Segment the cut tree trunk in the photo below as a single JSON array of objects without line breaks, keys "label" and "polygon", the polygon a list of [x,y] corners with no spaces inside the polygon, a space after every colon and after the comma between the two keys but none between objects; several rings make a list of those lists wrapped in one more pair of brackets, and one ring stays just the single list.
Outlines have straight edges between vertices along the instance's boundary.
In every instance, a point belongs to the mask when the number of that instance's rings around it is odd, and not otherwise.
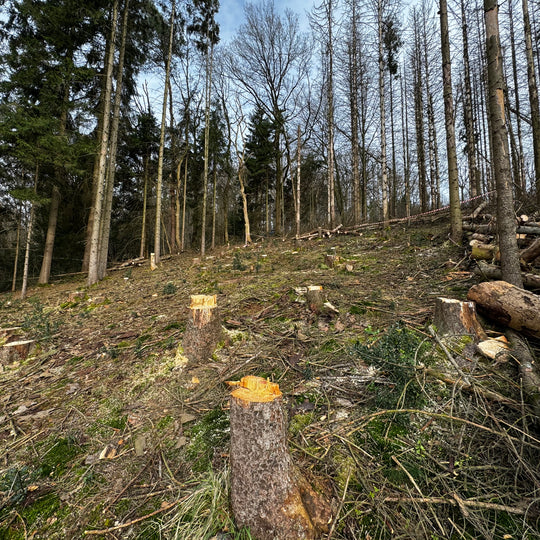
[{"label": "cut tree trunk", "polygon": [[321,313],[324,303],[322,295],[322,286],[314,286],[308,286],[306,294],[306,302],[310,310],[315,313]]},{"label": "cut tree trunk", "polygon": [[540,338],[540,297],[532,293],[503,281],[494,281],[492,282],[485,282],[474,286],[469,290],[468,299],[477,303],[478,309],[489,318],[503,325],[513,329]]},{"label": "cut tree trunk", "polygon": [[216,299],[216,295],[192,295],[190,307],[191,311],[187,324],[182,345],[183,345],[184,354],[188,359],[190,363],[195,363],[204,361],[211,357],[222,335],[221,324]]},{"label": "cut tree trunk", "polygon": [[253,536],[259,540],[311,540],[327,530],[332,517],[329,505],[320,494],[316,493],[295,467],[287,447],[287,425],[281,392],[278,385],[259,377],[247,376],[238,383],[228,383],[237,387],[231,394],[230,422],[231,426],[231,504],[236,523],[240,527],[248,527]]},{"label": "cut tree trunk", "polygon": [[435,307],[433,323],[439,336],[444,337],[470,335],[475,342],[486,339],[487,337],[480,323],[477,318],[476,309],[474,302],[464,302],[453,299],[438,297],[435,302]]},{"label": "cut tree trunk", "polygon": [[[500,280],[502,275],[500,268],[496,266],[487,264],[482,262],[483,261],[478,261],[478,266],[474,269],[474,273],[488,279]],[[528,288],[535,289],[540,289],[540,276],[530,273],[522,273],[522,278],[524,286]]]}]

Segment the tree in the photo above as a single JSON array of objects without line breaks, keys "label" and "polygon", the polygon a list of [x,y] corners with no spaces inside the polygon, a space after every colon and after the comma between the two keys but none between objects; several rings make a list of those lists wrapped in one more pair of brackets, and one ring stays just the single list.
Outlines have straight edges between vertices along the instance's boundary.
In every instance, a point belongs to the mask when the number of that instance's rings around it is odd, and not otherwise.
[{"label": "tree", "polygon": [[277,13],[273,1],[264,1],[257,4],[246,4],[245,10],[246,22],[240,27],[239,34],[231,43],[227,64],[227,69],[243,89],[249,100],[263,108],[271,119],[275,127],[274,142],[276,181],[275,189],[274,222],[276,234],[281,234],[283,227],[283,192],[284,182],[282,161],[283,157],[282,140],[285,130],[285,125],[299,113],[299,99],[302,82],[309,77],[310,44],[306,36],[300,32],[298,16],[286,8],[283,18]]},{"label": "tree", "polygon": [[498,9],[497,0],[484,0],[489,97],[489,113],[491,121],[491,127],[490,136],[494,162],[493,167],[497,193],[497,226],[501,259],[501,268],[503,280],[519,287],[523,287],[521,275],[516,237],[516,229],[514,213],[513,195],[505,111],[503,65],[499,34]]},{"label": "tree", "polygon": [[450,45],[448,23],[448,13],[446,0],[440,0],[439,10],[440,18],[441,43],[442,61],[443,83],[443,90],[445,110],[445,119],[447,150],[448,175],[450,202],[451,236],[456,243],[460,243],[462,238],[462,224],[460,203],[456,143],[454,119],[454,107],[452,91],[451,59],[450,54]]}]

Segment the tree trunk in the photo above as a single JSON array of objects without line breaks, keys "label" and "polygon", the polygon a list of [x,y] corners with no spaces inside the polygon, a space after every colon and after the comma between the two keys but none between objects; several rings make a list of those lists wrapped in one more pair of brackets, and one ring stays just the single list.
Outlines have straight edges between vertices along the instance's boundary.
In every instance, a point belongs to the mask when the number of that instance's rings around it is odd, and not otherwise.
[{"label": "tree trunk", "polygon": [[477,303],[478,310],[488,317],[505,326],[532,336],[540,337],[540,297],[533,293],[517,287],[504,281],[485,282],[474,286],[469,290],[467,298]]},{"label": "tree trunk", "polygon": [[49,213],[49,218],[43,259],[38,284],[47,284],[49,280],[51,268],[54,245],[57,221],[60,202],[60,192],[56,186],[53,186],[50,208]]},{"label": "tree trunk", "polygon": [[287,424],[281,392],[277,384],[269,382],[259,377],[247,376],[242,379],[231,395],[230,421],[231,425],[231,504],[237,527],[248,527],[253,536],[259,540],[311,540],[327,529],[331,519],[331,512],[328,503],[307,484],[295,467],[287,446]]},{"label": "tree trunk", "polygon": [[17,221],[16,245],[15,256],[13,269],[12,286],[12,292],[15,292],[16,288],[17,277],[18,269],[18,265],[20,249],[20,241],[21,221],[22,217],[20,214]]},{"label": "tree trunk", "polygon": [[295,196],[296,204],[296,240],[300,235],[301,201],[301,132],[300,125],[298,125],[297,134],[297,163],[296,186],[296,198]]},{"label": "tree trunk", "polygon": [[103,217],[104,200],[106,191],[106,168],[109,137],[110,114],[112,87],[112,74],[113,70],[117,24],[118,4],[118,0],[114,0],[111,17],[111,21],[110,46],[108,50],[108,56],[106,60],[106,81],[103,100],[102,130],[99,151],[99,158],[97,166],[97,185],[95,193],[95,203],[92,215],[92,232],[90,242],[87,285],[90,286],[99,281],[99,265],[101,224]]},{"label": "tree trunk", "polygon": [[35,218],[35,203],[31,202],[31,207],[26,240],[26,244],[25,257],[23,269],[23,278],[21,292],[21,298],[22,300],[26,298],[28,283],[29,270],[30,250],[32,237]]},{"label": "tree trunk", "polygon": [[459,183],[455,132],[454,117],[454,107],[452,91],[451,59],[450,52],[450,45],[448,25],[447,0],[440,0],[441,49],[442,55],[443,88],[447,150],[448,174],[450,205],[451,236],[454,241],[460,245],[462,237],[462,222],[459,192]]},{"label": "tree trunk", "polygon": [[540,238],[537,238],[532,244],[525,249],[521,251],[520,258],[522,260],[526,263],[530,263],[534,261],[538,257],[540,257]]},{"label": "tree trunk", "polygon": [[464,119],[466,136],[468,168],[469,174],[469,193],[470,197],[475,197],[481,193],[481,183],[480,174],[477,166],[476,147],[476,141],[474,125],[470,69],[468,39],[468,28],[467,24],[464,0],[461,0],[462,31],[463,45],[464,77]]},{"label": "tree trunk", "polygon": [[438,297],[435,302],[435,307],[433,320],[433,324],[436,330],[439,335],[445,337],[469,335],[473,337],[474,341],[479,341],[487,338],[486,334],[478,320],[476,314],[476,308],[474,302],[464,302],[453,299]]},{"label": "tree trunk", "polygon": [[160,141],[158,157],[158,165],[156,191],[156,209],[154,237],[154,252],[156,265],[159,265],[161,254],[161,225],[162,203],[163,179],[163,167],[167,110],[168,90],[172,56],[175,18],[175,0],[173,0],[171,5],[170,28],[168,47],[165,70],[165,77],[162,110],[160,136]]},{"label": "tree trunk", "polygon": [[535,173],[536,203],[540,206],[540,110],[535,67],[532,46],[532,40],[530,20],[529,15],[528,0],[522,0],[522,8],[523,12],[527,65],[527,74],[531,115]]},{"label": "tree trunk", "polygon": [[380,129],[381,175],[382,199],[382,208],[383,220],[386,226],[389,220],[388,195],[388,177],[386,152],[387,154],[386,139],[385,102],[384,60],[383,47],[384,49],[383,36],[383,0],[377,0],[378,47],[378,71],[379,93]]},{"label": "tree trunk", "polygon": [[125,51],[126,47],[127,31],[129,11],[129,0],[125,1],[122,22],[122,32],[117,69],[115,93],[114,103],[112,117],[112,123],[109,138],[109,142],[108,163],[106,175],[106,190],[101,223],[100,242],[99,265],[98,276],[100,280],[105,277],[107,267],[109,244],[110,230],[116,166],[116,158],[118,143],[118,137],[122,91]]},{"label": "tree trunk", "polygon": [[499,35],[498,10],[496,0],[484,0],[488,70],[489,98],[489,116],[491,120],[490,130],[494,163],[493,164],[497,194],[497,224],[501,257],[501,267],[503,279],[521,288],[522,282],[520,270],[516,237],[512,183],[508,145],[508,140],[504,107],[504,86],[502,56]]}]

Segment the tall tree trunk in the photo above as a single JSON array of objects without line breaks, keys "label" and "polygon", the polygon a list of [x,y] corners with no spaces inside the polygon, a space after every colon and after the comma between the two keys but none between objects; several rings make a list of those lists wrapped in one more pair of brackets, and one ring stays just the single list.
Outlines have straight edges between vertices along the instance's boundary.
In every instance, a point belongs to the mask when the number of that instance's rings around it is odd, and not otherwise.
[{"label": "tall tree trunk", "polygon": [[156,209],[154,237],[154,247],[155,263],[159,265],[161,253],[161,225],[162,203],[163,179],[163,166],[167,109],[168,89],[171,65],[173,44],[175,17],[175,0],[173,0],[171,5],[170,28],[168,47],[165,70],[165,78],[163,98],[160,137],[160,141],[158,157],[158,166],[156,190]]},{"label": "tall tree trunk", "polygon": [[401,106],[402,128],[403,159],[404,161],[404,177],[405,191],[404,195],[405,199],[405,217],[410,217],[411,213],[411,201],[410,178],[410,161],[408,127],[408,117],[407,94],[407,90],[405,72],[405,65],[403,68],[403,75],[400,79],[401,83]]},{"label": "tall tree trunk", "polygon": [[394,75],[390,73],[389,83],[390,103],[390,113],[391,135],[392,157],[392,173],[391,188],[390,209],[390,217],[396,217],[397,199],[397,174],[395,140],[394,109],[394,96],[393,83]]},{"label": "tall tree trunk", "polygon": [[296,186],[296,194],[295,198],[296,202],[296,238],[298,239],[300,235],[300,229],[301,207],[301,130],[300,125],[298,125],[297,132],[297,163]]},{"label": "tall tree trunk", "polygon": [[380,149],[381,171],[382,203],[382,208],[383,220],[385,224],[389,221],[388,192],[388,185],[386,133],[385,104],[384,58],[383,27],[383,0],[377,0],[377,7],[378,41],[378,71],[379,93],[380,129]]},{"label": "tall tree trunk", "polygon": [[510,0],[508,4],[509,8],[509,23],[511,51],[513,85],[515,102],[514,102],[516,122],[517,132],[517,147],[516,151],[517,169],[516,177],[519,197],[523,197],[526,193],[526,177],[524,157],[521,118],[521,110],[519,92],[518,74],[516,48],[514,33],[513,6],[514,0]]},{"label": "tall tree trunk", "polygon": [[477,154],[472,101],[471,79],[470,72],[468,37],[468,30],[464,0],[461,0],[462,31],[463,45],[464,77],[464,119],[466,135],[467,153],[469,176],[469,195],[474,198],[481,193],[481,179],[477,164]]},{"label": "tall tree trunk", "polygon": [[520,269],[514,214],[514,208],[505,113],[504,108],[504,87],[502,55],[500,43],[497,0],[484,0],[489,93],[489,110],[491,121],[491,138],[494,160],[494,169],[497,194],[497,226],[498,230],[502,277],[506,281],[519,287],[523,287]]},{"label": "tall tree trunk", "polygon": [[327,70],[327,112],[328,134],[328,144],[327,148],[328,156],[328,223],[332,229],[335,225],[336,220],[335,203],[335,186],[334,141],[334,99],[333,76],[333,59],[334,55],[333,44],[333,0],[327,0],[325,4],[327,24],[326,29],[328,33],[327,42],[327,49],[326,53],[328,65]]},{"label": "tall tree trunk", "polygon": [[49,214],[49,218],[46,237],[44,253],[38,284],[44,284],[48,283],[50,275],[55,237],[58,214],[61,196],[59,189],[55,186],[53,186]]},{"label": "tall tree trunk", "polygon": [[206,213],[207,201],[209,153],[210,125],[211,88],[213,55],[213,44],[210,44],[209,50],[206,56],[205,111],[205,130],[204,153],[204,167],[203,190],[203,199],[201,225],[201,257],[204,258],[206,249]]},{"label": "tall tree trunk", "polygon": [[148,178],[149,174],[148,170],[149,164],[149,156],[145,154],[143,164],[143,203],[142,220],[141,233],[140,246],[140,250],[139,257],[145,257],[146,247],[146,236],[147,214],[148,185]]},{"label": "tall tree trunk", "polygon": [[215,248],[216,226],[216,217],[217,211],[216,213],[217,178],[217,168],[214,159],[213,176],[213,191],[212,214],[212,228],[211,245],[211,249],[214,250]]},{"label": "tall tree trunk", "polygon": [[528,4],[528,0],[522,0],[522,6],[523,14],[527,64],[527,69],[532,128],[534,157],[535,175],[536,202],[540,206],[540,110],[535,67],[532,45],[531,27],[530,22]]},{"label": "tall tree trunk", "polygon": [[20,249],[20,237],[21,225],[22,213],[20,210],[17,222],[16,244],[15,253],[14,263],[13,267],[12,288],[12,292],[15,292],[16,288],[17,277],[18,271],[18,265]]},{"label": "tall tree trunk", "polygon": [[450,205],[451,237],[457,243],[461,243],[462,235],[462,224],[459,193],[459,186],[455,132],[454,117],[454,108],[452,88],[450,45],[448,23],[447,0],[440,0],[439,12],[440,16],[441,45],[442,59],[443,85],[443,91],[445,111],[445,124],[446,130],[447,152]]},{"label": "tall tree trunk", "polygon": [[106,191],[106,170],[110,125],[110,115],[112,88],[112,76],[114,60],[116,33],[117,29],[118,0],[114,0],[112,11],[111,20],[110,46],[108,52],[108,56],[106,60],[106,83],[105,87],[101,140],[100,139],[96,195],[93,216],[92,232],[90,244],[90,251],[87,283],[89,286],[99,281],[99,265],[101,224],[103,217],[103,210]]},{"label": "tall tree trunk", "polygon": [[117,151],[121,101],[126,43],[129,12],[129,0],[125,0],[124,9],[122,20],[122,31],[117,70],[115,94],[112,117],[112,123],[109,138],[109,142],[108,163],[106,177],[106,192],[101,223],[100,243],[99,266],[98,276],[100,280],[104,278],[106,274],[108,255],[110,231],[116,164],[116,157]]},{"label": "tall tree trunk", "polygon": [[[27,229],[26,242],[25,257],[23,269],[23,276],[21,292],[21,299],[25,299],[27,292],[29,271],[30,251],[32,239],[35,217],[35,209],[36,203],[32,200],[28,225]],[[37,188],[39,173],[39,164],[36,164],[34,182],[34,193],[37,193]]]}]

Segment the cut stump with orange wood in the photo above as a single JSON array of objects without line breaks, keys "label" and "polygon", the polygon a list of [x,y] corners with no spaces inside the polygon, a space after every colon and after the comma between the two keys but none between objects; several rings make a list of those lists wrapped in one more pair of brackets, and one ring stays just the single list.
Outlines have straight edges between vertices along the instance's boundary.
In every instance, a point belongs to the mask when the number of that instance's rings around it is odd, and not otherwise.
[{"label": "cut stump with orange wood", "polygon": [[222,334],[221,324],[217,304],[216,295],[191,295],[190,311],[182,344],[184,352],[190,363],[195,363],[202,362],[210,358],[217,346],[221,338]]},{"label": "cut stump with orange wood", "polygon": [[246,376],[239,382],[228,383],[236,387],[231,394],[230,422],[231,426],[231,503],[235,521],[239,527],[248,527],[252,535],[259,540],[313,540],[328,529],[332,514],[329,503],[311,487],[292,462],[287,443],[287,424],[281,392],[278,385],[259,377]]},{"label": "cut stump with orange wood", "polygon": [[484,340],[487,337],[480,323],[477,318],[476,309],[474,302],[465,302],[453,299],[438,297],[435,302],[435,306],[433,323],[439,336],[444,337],[470,335],[474,341]]}]

